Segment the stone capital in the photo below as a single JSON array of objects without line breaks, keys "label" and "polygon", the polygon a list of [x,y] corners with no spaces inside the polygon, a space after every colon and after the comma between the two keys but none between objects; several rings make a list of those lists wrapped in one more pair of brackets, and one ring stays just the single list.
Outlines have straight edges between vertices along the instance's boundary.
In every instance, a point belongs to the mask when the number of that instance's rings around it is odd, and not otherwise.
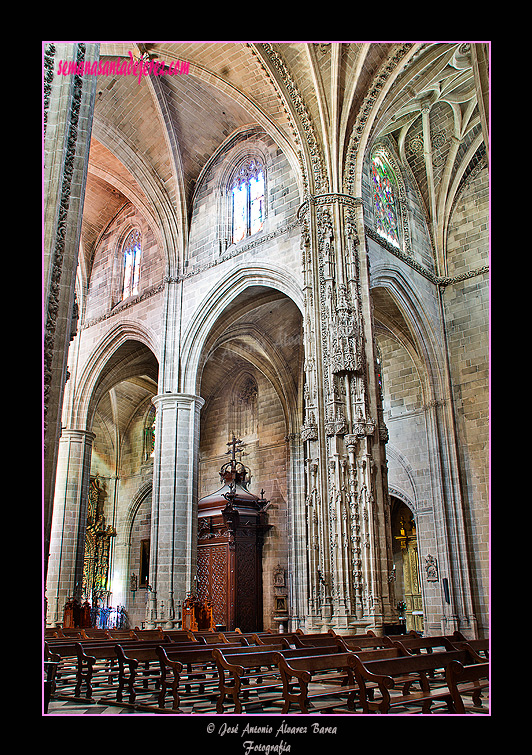
[{"label": "stone capital", "polygon": [[152,397],[152,402],[157,409],[163,408],[166,406],[175,406],[179,409],[201,408],[205,402],[201,396],[174,392],[167,392],[162,394],[158,394]]}]

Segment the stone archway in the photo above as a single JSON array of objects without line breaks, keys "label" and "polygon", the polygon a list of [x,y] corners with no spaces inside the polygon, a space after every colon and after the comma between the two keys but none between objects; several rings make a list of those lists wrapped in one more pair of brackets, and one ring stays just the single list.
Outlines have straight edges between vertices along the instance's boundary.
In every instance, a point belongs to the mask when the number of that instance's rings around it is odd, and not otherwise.
[{"label": "stone archway", "polygon": [[[269,287],[250,286],[239,294],[217,320],[205,344],[206,354],[201,377],[200,394],[205,402],[201,415],[199,459],[199,499],[220,489],[220,469],[227,460],[227,445],[234,433],[241,438],[243,451],[238,457],[252,473],[248,491],[269,501],[268,520],[270,528],[265,536],[262,558],[263,627],[278,629],[276,608],[281,589],[275,585],[275,570],[281,566],[287,573],[289,561],[292,557],[290,531],[294,510],[293,492],[290,482],[293,459],[291,430],[298,422],[299,388],[303,354],[302,321],[299,309],[287,296]],[[204,529],[199,529],[198,556],[203,564],[207,544]],[[285,585],[282,598],[287,596],[288,589]]]}]

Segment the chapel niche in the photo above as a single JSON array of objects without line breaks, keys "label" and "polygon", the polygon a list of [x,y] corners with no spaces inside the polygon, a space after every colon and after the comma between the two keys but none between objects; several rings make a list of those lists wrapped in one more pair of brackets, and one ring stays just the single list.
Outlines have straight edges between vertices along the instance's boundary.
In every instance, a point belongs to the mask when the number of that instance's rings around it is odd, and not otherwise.
[{"label": "chapel niche", "polygon": [[420,577],[417,535],[417,528],[414,516],[408,506],[398,499],[391,495],[392,507],[392,528],[394,563],[394,571],[396,582],[396,591],[397,607],[401,622],[403,622],[407,631],[413,630],[423,632],[423,608]]}]

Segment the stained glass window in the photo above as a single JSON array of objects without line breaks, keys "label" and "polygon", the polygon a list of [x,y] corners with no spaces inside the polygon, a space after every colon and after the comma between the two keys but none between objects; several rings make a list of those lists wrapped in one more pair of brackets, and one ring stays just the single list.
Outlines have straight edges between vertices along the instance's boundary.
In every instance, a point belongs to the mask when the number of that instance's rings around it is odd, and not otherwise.
[{"label": "stained glass window", "polygon": [[148,412],[145,423],[144,432],[144,461],[154,457],[155,445],[155,434],[156,412],[155,407],[152,406]]},{"label": "stained glass window", "polygon": [[138,294],[139,290],[141,250],[141,240],[140,231],[134,230],[128,235],[123,248],[123,277],[122,300]]},{"label": "stained glass window", "polygon": [[398,221],[399,215],[396,203],[395,194],[395,182],[392,171],[380,156],[377,155],[372,158],[372,172],[373,194],[376,229],[388,242],[400,247],[399,232],[399,225]]},{"label": "stained glass window", "polygon": [[237,243],[247,236],[252,235],[262,230],[264,222],[264,209],[265,191],[264,168],[258,160],[251,159],[242,166],[234,179],[232,187],[232,243]]}]

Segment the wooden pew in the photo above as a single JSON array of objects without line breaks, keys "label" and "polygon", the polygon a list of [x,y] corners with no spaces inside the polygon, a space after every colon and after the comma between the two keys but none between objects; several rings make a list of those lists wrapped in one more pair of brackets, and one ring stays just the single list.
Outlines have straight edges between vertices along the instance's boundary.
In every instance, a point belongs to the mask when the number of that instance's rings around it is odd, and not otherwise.
[{"label": "wooden pew", "polygon": [[262,647],[266,645],[270,647],[275,647],[280,650],[283,649],[290,649],[291,645],[286,635],[282,634],[273,634],[263,635],[254,634],[252,635],[250,644]]},{"label": "wooden pew", "polygon": [[[117,646],[117,656],[120,670],[117,694],[117,700],[122,700],[124,689],[128,694],[128,704],[138,706],[138,693],[149,691],[150,682],[155,682],[152,694],[157,696],[157,709],[165,710],[166,695],[170,691],[172,695],[172,711],[177,711],[179,706],[179,687],[180,681],[186,692],[191,693],[193,684],[198,686],[198,695],[204,695],[205,690],[217,685],[217,676],[212,654],[214,649],[221,647],[226,652],[240,652],[248,650],[247,646],[220,641],[216,643],[170,643],[164,644],[153,642],[150,646],[130,645],[126,647]],[[144,703],[144,708],[154,708],[153,704]],[[139,671],[140,664],[144,664],[143,669]],[[157,665],[157,670],[151,665]]]},{"label": "wooden pew", "polygon": [[48,713],[49,703],[50,699],[53,694],[55,687],[55,679],[58,663],[55,661],[44,661],[44,681],[43,702],[44,714]]},{"label": "wooden pew", "polygon": [[159,646],[157,653],[160,665],[160,689],[158,701],[158,707],[164,710],[166,703],[166,695],[170,692],[172,699],[172,710],[179,713],[180,699],[185,694],[189,702],[195,699],[216,699],[218,686],[218,674],[213,655],[213,649],[222,648],[225,653],[248,651],[248,647],[237,644],[224,643],[200,645],[196,648],[183,649],[177,644],[170,646]]},{"label": "wooden pew", "polygon": [[[93,640],[68,640],[63,638],[45,640],[45,660],[52,660],[58,663],[56,678],[56,693],[63,697],[72,697],[87,700],[92,700],[93,677],[97,672],[98,680],[107,677],[107,687],[112,689],[116,685],[118,678],[118,669],[115,649],[116,641],[109,639]],[[139,644],[139,640],[130,638],[122,641],[123,646],[131,644]],[[164,640],[157,640],[157,644],[166,644]]]},{"label": "wooden pew", "polygon": [[153,683],[153,694],[158,693],[160,686],[160,668],[158,652],[158,648],[162,646],[160,642],[153,641],[124,646],[120,644],[115,644],[115,652],[118,663],[119,672],[116,693],[116,702],[124,702],[124,693],[127,693],[127,701],[129,705],[135,705],[140,691],[138,684],[142,685],[142,693],[151,692],[150,684]]},{"label": "wooden pew", "polygon": [[220,632],[218,637],[228,644],[239,643],[244,646],[248,645],[250,644],[247,636],[246,636],[239,630],[232,632]]},{"label": "wooden pew", "polygon": [[[428,653],[448,651],[458,649],[463,649],[471,652],[471,657],[479,661],[483,659],[479,656],[475,658],[475,654],[467,641],[458,639],[461,634],[457,632],[452,635],[441,635],[422,637],[406,636],[400,640],[394,640],[393,644],[398,647],[404,648],[411,654]],[[428,671],[428,677],[432,679],[436,679],[444,674],[443,668],[439,674],[434,671]]]},{"label": "wooden pew", "polygon": [[[354,654],[354,669],[356,680],[360,689],[360,700],[364,714],[375,712],[386,714],[390,713],[391,709],[398,706],[402,707],[412,705],[422,708],[422,713],[430,713],[433,702],[445,702],[450,713],[454,712],[451,695],[447,686],[432,688],[426,674],[447,668],[451,661],[457,660],[468,666],[473,660],[467,651],[452,650],[450,651],[416,654],[389,659],[363,659]],[[408,689],[406,695],[402,692],[392,696],[389,691],[395,689],[397,680],[404,679],[405,674],[418,674],[421,682],[421,691],[412,691]],[[376,687],[380,694],[379,699],[370,699]],[[372,694],[368,696],[368,682],[372,685]]]},{"label": "wooden pew", "polygon": [[81,635],[81,639],[94,639],[92,640],[101,639],[110,639],[109,633],[107,629],[91,628],[83,628]]},{"label": "wooden pew", "polygon": [[[131,640],[125,640],[119,643],[114,642],[93,644],[79,644],[77,656],[78,666],[78,691],[86,689],[86,699],[92,699],[95,679],[103,685],[100,691],[102,696],[110,702],[123,702],[123,695],[126,688],[133,689],[137,676],[137,669],[140,662],[144,662],[145,666],[143,673],[147,682],[150,675],[149,664],[158,664],[157,648],[177,646],[184,650],[193,649],[199,645],[195,642],[183,643],[174,643],[163,638],[149,641]],[[133,703],[135,694],[128,702]]]},{"label": "wooden pew", "polygon": [[438,636],[416,637],[410,635],[398,640],[393,640],[393,645],[406,649],[410,654],[427,653],[432,653],[434,650],[445,651],[454,649],[450,636],[440,635]]},{"label": "wooden pew", "polygon": [[133,630],[129,629],[108,629],[109,637],[116,642],[121,641],[125,639],[137,639]]},{"label": "wooden pew", "polygon": [[83,633],[83,629],[79,628],[61,628],[61,632],[60,636],[65,638],[74,639],[82,639]]},{"label": "wooden pew", "polygon": [[169,639],[173,642],[179,643],[180,642],[187,642],[185,643],[195,642],[199,644],[206,644],[202,636],[197,636],[189,630],[163,630],[164,637]]},{"label": "wooden pew", "polygon": [[225,704],[227,698],[232,699],[234,713],[239,714],[242,710],[242,704],[244,700],[249,698],[250,693],[258,696],[259,700],[265,701],[265,693],[273,693],[273,700],[278,700],[282,704],[282,695],[283,683],[278,664],[277,656],[281,655],[286,658],[315,656],[317,652],[323,655],[329,655],[336,649],[331,645],[319,650],[313,647],[292,649],[285,647],[280,650],[277,642],[270,645],[262,644],[257,646],[227,651],[224,647],[220,647],[213,652],[219,675],[219,691],[216,709],[217,713],[223,713]]},{"label": "wooden pew", "polygon": [[474,712],[488,712],[488,709],[482,706],[482,691],[489,688],[489,663],[484,662],[465,665],[458,660],[453,660],[446,667],[446,681],[452,700],[453,712],[457,714],[465,714],[467,711],[463,701],[463,696],[471,696],[474,707],[470,708]]},{"label": "wooden pew", "polygon": [[387,648],[393,647],[393,643],[388,637],[384,636],[379,637],[375,635],[357,635],[343,636],[337,635],[336,639],[341,649],[347,651],[353,651],[367,649]]},{"label": "wooden pew", "polygon": [[[282,653],[275,654],[275,660],[279,669],[283,686],[283,714],[288,713],[293,703],[297,705],[302,713],[309,713],[309,705],[313,701],[334,696],[336,700],[320,706],[320,710],[327,708],[335,708],[341,705],[347,705],[348,709],[353,710],[355,705],[355,696],[358,692],[358,687],[353,672],[354,655],[350,652],[345,653],[327,653],[303,657],[292,657],[286,658]],[[309,688],[310,682],[327,682],[326,689],[316,689],[312,692]],[[339,686],[330,686],[333,679]],[[315,676],[317,671],[319,675]]]},{"label": "wooden pew", "polygon": [[75,697],[77,688],[77,661],[76,640],[69,640],[65,638],[48,638],[44,643],[44,662],[54,662],[56,667],[53,691],[54,696],[67,697]]},{"label": "wooden pew", "polygon": [[490,642],[488,638],[480,639],[473,639],[461,641],[457,641],[451,638],[451,643],[454,649],[462,649],[466,650],[477,657],[478,662],[485,662],[489,660]]},{"label": "wooden pew", "polygon": [[155,629],[139,629],[138,627],[134,627],[133,633],[136,639],[143,641],[158,640],[162,640],[164,637],[164,632],[160,627]]},{"label": "wooden pew", "polygon": [[[226,672],[222,671],[222,681],[220,685],[220,669],[212,653],[216,649],[229,661],[235,655],[251,658],[254,654],[267,652],[271,660],[273,652],[284,652],[300,654],[312,654],[317,652],[313,649],[302,649],[298,651],[281,648],[278,642],[273,642],[271,646],[244,646],[223,643],[204,646],[194,651],[190,650],[183,652],[175,645],[160,647],[158,651],[161,668],[161,684],[158,704],[160,709],[165,707],[166,696],[170,693],[172,698],[172,711],[181,713],[180,702],[191,703],[202,701],[210,703],[220,697],[220,689],[233,686],[225,677]],[[258,670],[253,666],[258,661],[254,657],[250,674]],[[261,678],[261,674],[257,672],[254,677],[255,681]],[[277,640],[277,634],[272,639]],[[222,700],[226,697],[224,692]],[[272,665],[276,666],[272,659]]]},{"label": "wooden pew", "polygon": [[329,633],[317,634],[311,634],[305,635],[297,633],[294,636],[294,645],[296,648],[301,647],[312,647],[316,648],[331,647],[339,648],[339,641],[337,637]]},{"label": "wooden pew", "polygon": [[[304,650],[291,651],[292,655],[282,652],[285,661],[279,665],[283,681],[283,698],[284,702],[283,713],[289,711],[293,703],[298,704],[302,713],[307,713],[312,700],[334,696],[340,698],[320,708],[338,708],[339,705],[346,706],[349,711],[354,711],[358,694],[358,683],[354,677],[354,655],[363,660],[378,659],[394,659],[402,657],[405,652],[392,646],[371,648],[340,653],[335,652],[333,647],[306,649],[310,657],[300,655]],[[351,658],[348,662],[349,674],[329,666],[333,663],[338,655]],[[402,675],[401,681],[405,689],[420,681],[418,673]],[[346,684],[352,687],[347,700],[341,700]],[[314,659],[330,653],[329,664]],[[366,684],[366,693],[371,700],[372,685]],[[329,688],[323,690],[323,686],[332,684],[338,685],[336,690]],[[311,684],[320,684],[321,688],[308,687]]]}]

